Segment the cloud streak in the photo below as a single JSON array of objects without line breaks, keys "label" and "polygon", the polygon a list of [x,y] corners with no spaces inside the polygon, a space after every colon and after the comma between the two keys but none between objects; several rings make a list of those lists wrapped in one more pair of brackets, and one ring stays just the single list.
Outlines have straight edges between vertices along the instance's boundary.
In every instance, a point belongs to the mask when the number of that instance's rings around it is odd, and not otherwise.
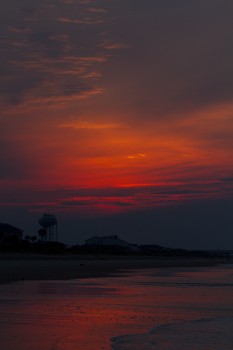
[{"label": "cloud streak", "polygon": [[102,41],[106,40],[102,33],[107,14],[105,10],[101,8],[93,7],[92,2],[84,1],[47,1],[43,0],[39,2],[25,0],[21,3],[11,0],[8,8],[6,4],[0,5],[0,9],[4,20],[0,25],[2,34],[0,38],[2,63],[0,74],[1,81],[0,86],[0,100],[2,107],[9,108],[16,105],[18,109],[21,104],[35,104],[39,103],[52,104],[58,103],[60,98],[62,103],[66,100],[84,98],[89,96],[96,92],[100,93],[104,90],[96,82],[102,75],[99,68],[107,59],[109,55],[101,45]]}]

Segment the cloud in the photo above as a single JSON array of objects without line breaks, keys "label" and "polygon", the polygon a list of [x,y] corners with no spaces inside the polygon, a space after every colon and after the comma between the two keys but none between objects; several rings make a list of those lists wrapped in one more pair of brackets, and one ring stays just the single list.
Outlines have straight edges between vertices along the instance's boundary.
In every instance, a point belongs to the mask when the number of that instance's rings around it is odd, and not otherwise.
[{"label": "cloud", "polygon": [[73,19],[65,17],[60,17],[56,20],[60,21],[58,22],[69,23],[83,24],[88,25],[95,25],[103,23],[104,21],[99,19],[95,19],[87,17],[83,19]]},{"label": "cloud", "polygon": [[232,184],[227,183],[230,181],[214,180],[198,180],[194,180],[186,183],[181,181],[173,184],[169,181],[158,184],[137,184],[130,186],[123,186],[112,188],[103,187],[99,188],[58,188],[43,190],[39,191],[35,189],[28,192],[24,190],[24,201],[19,201],[13,202],[10,196],[9,201],[5,199],[5,202],[12,206],[23,206],[28,209],[33,208],[44,208],[44,210],[62,211],[64,209],[72,212],[77,209],[77,213],[81,207],[98,208],[105,214],[111,212],[111,208],[128,208],[128,210],[137,210],[155,208],[163,206],[168,206],[181,203],[186,203],[209,199],[217,200],[215,199],[231,198],[233,190]]},{"label": "cloud", "polygon": [[122,127],[122,125],[121,124],[105,123],[96,123],[85,121],[79,121],[75,123],[63,124],[62,124],[57,127],[62,128],[81,129],[113,129]]},{"label": "cloud", "polygon": [[139,153],[139,154],[128,155],[127,158],[130,159],[134,159],[146,157],[146,154]]},{"label": "cloud", "polygon": [[[44,0],[39,2],[26,0],[20,4],[12,0],[12,9],[4,4],[0,5],[0,9],[4,20],[0,27],[3,34],[0,38],[2,63],[0,70],[0,100],[1,106],[8,109],[13,105],[30,104],[47,102],[56,103],[58,98],[69,101],[71,97],[77,99],[90,96],[95,91],[101,92],[101,87],[92,84],[91,79],[99,80],[102,75],[99,69],[100,65],[106,62],[107,56],[106,51],[99,45],[104,38],[101,32],[101,28],[105,12],[92,8],[89,1],[63,1],[53,5]],[[86,28],[93,23],[93,29]]]},{"label": "cloud", "polygon": [[233,183],[233,176],[227,176],[222,178],[221,177],[220,181],[225,182],[230,184]]},{"label": "cloud", "polygon": [[87,197],[83,198],[73,198],[61,201],[58,205],[59,207],[59,205],[70,208],[78,206],[84,206],[99,207],[108,206],[109,208],[114,207],[128,207],[132,206],[132,204],[128,198],[122,199],[121,201],[116,197]]},{"label": "cloud", "polygon": [[130,46],[126,44],[120,43],[105,43],[100,46],[108,50],[112,50],[125,49],[130,48]]},{"label": "cloud", "polygon": [[124,52],[124,60],[118,60],[113,81],[111,87],[121,100],[121,106],[116,104],[115,108],[120,112],[127,111],[124,115],[132,113],[131,120],[145,123],[146,121],[182,118],[190,118],[189,113],[213,106],[232,103],[233,97],[233,87],[232,62],[233,56],[231,24],[232,20],[230,14],[233,10],[233,4],[230,0],[223,3],[217,0],[211,2],[205,1],[180,1],[176,2],[148,1],[143,5],[139,2],[134,2],[133,9],[129,1],[124,2],[124,12],[121,12],[122,1],[113,7],[116,20],[112,26],[112,36],[116,36],[117,32],[124,33],[124,40],[131,47]]}]

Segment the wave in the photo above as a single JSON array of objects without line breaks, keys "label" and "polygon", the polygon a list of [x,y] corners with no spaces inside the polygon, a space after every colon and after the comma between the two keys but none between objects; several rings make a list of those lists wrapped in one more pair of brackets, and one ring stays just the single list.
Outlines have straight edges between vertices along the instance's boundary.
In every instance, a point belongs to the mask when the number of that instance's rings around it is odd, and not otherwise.
[{"label": "wave", "polygon": [[232,350],[233,346],[233,335],[232,331],[233,327],[233,317],[216,317],[218,318],[202,319],[184,322],[171,323],[158,326],[152,329],[149,333],[145,334],[128,335],[117,337],[112,339],[112,349],[115,350],[173,350],[207,350],[205,349],[218,350],[222,349],[227,350]]}]

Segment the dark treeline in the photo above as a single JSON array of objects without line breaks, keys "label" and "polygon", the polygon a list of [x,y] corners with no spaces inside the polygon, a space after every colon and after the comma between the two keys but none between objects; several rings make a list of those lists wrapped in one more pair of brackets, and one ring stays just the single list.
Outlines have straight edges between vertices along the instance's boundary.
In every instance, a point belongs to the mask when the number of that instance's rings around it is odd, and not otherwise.
[{"label": "dark treeline", "polygon": [[68,254],[77,255],[91,255],[95,256],[102,255],[111,255],[134,256],[142,256],[165,257],[206,257],[210,258],[219,257],[225,257],[230,258],[229,252],[219,251],[188,250],[184,249],[177,249],[167,248],[156,245],[134,245],[131,247],[109,246],[87,245],[78,245],[68,246],[61,242],[47,241],[35,241],[27,239],[22,240],[18,240],[14,237],[10,237],[0,243],[0,253],[23,253],[28,254],[32,253],[37,254],[55,254],[64,255]]}]

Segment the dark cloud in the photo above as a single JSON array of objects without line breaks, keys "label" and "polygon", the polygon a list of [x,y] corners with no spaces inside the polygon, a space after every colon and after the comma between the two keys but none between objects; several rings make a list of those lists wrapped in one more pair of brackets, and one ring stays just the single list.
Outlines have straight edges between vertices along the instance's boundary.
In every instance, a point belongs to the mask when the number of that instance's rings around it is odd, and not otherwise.
[{"label": "dark cloud", "polygon": [[132,206],[132,203],[128,202],[120,201],[116,201],[115,198],[110,198],[110,202],[109,199],[109,197],[105,198],[104,196],[102,197],[96,198],[96,197],[88,199],[90,198],[87,197],[87,199],[77,199],[61,201],[62,202],[58,204],[65,207],[88,206],[101,206],[105,205],[110,206],[123,207]]},{"label": "dark cloud", "polygon": [[231,183],[229,184],[233,183],[233,176],[226,176],[228,177],[224,177],[219,180],[224,182],[228,183]]},{"label": "dark cloud", "polygon": [[[93,188],[77,189],[71,189],[73,190],[65,189],[59,189],[57,193],[58,197],[65,197],[92,198],[94,202],[88,201],[89,204],[94,203],[98,203],[98,199],[104,198],[106,199],[115,197],[122,198],[134,197],[139,199],[141,195],[149,199],[149,196],[158,195],[174,195],[178,194],[185,195],[192,195],[196,194],[203,195],[204,193],[217,192],[225,192],[225,182],[230,182],[233,180],[228,177],[220,180],[220,182],[217,178],[214,182],[211,178],[208,182],[208,180],[190,180],[186,183],[180,179],[180,184],[176,184],[172,185],[169,182],[159,186],[155,184],[155,185],[142,186],[141,185],[123,188],[105,188],[97,189]],[[52,191],[50,195],[52,195],[56,193],[56,191]]]},{"label": "dark cloud", "polygon": [[[233,190],[230,180],[224,181],[220,180],[210,181],[194,181],[185,183],[173,185],[170,184],[157,186],[141,186],[126,188],[105,188],[97,189],[93,188],[46,190],[41,191],[29,189],[30,191],[24,190],[24,195],[23,206],[29,209],[33,208],[48,211],[76,210],[77,215],[85,206],[89,210],[98,209],[102,216],[104,212],[103,208],[109,207],[116,208],[124,207],[134,211],[144,208],[150,209],[152,207],[157,208],[160,206],[168,206],[173,204],[194,202],[202,199],[205,200],[208,198],[231,198]],[[18,197],[22,196],[20,190],[16,189]],[[10,199],[11,203],[17,206],[17,200],[15,203]],[[9,171],[6,175],[10,177]]]},{"label": "dark cloud", "polygon": [[[124,54],[126,59],[120,60],[114,76],[116,80],[115,91],[122,101],[121,109],[134,110],[134,119],[154,120],[166,117],[172,117],[179,112],[179,117],[183,116],[189,117],[188,112],[210,106],[226,103],[232,103],[233,95],[233,73],[232,69],[233,49],[232,45],[233,35],[231,14],[233,10],[233,4],[230,0],[222,2],[218,0],[212,1],[207,0],[201,1],[154,1],[146,0],[142,6],[140,2],[135,1],[132,7],[129,1],[124,2],[124,12],[119,13],[123,6],[122,2],[115,4],[114,11],[118,20],[117,25],[113,22],[112,30],[115,35],[121,35],[130,47]],[[121,80],[125,81],[121,86],[122,90],[117,90]]]},{"label": "dark cloud", "polygon": [[[2,61],[0,73],[0,102],[10,104],[33,103],[39,100],[39,103],[59,103],[59,99],[68,96],[77,97],[95,93],[98,75],[91,72],[98,70],[97,66],[105,60],[105,49],[100,45],[104,37],[101,33],[101,25],[104,21],[105,13],[100,11],[90,11],[90,2],[76,1],[59,1],[55,2],[51,0],[33,1],[18,2],[11,0],[11,7],[4,4],[0,6],[1,12],[4,19],[0,26],[0,41],[1,45],[0,52]],[[88,17],[90,23],[86,24]]]},{"label": "dark cloud", "polygon": [[32,49],[40,51],[42,51],[50,57],[58,58],[64,54],[65,49],[64,44],[61,38],[54,36],[53,32],[41,31],[37,31],[39,32],[34,32],[29,35],[28,42],[30,42]]}]

